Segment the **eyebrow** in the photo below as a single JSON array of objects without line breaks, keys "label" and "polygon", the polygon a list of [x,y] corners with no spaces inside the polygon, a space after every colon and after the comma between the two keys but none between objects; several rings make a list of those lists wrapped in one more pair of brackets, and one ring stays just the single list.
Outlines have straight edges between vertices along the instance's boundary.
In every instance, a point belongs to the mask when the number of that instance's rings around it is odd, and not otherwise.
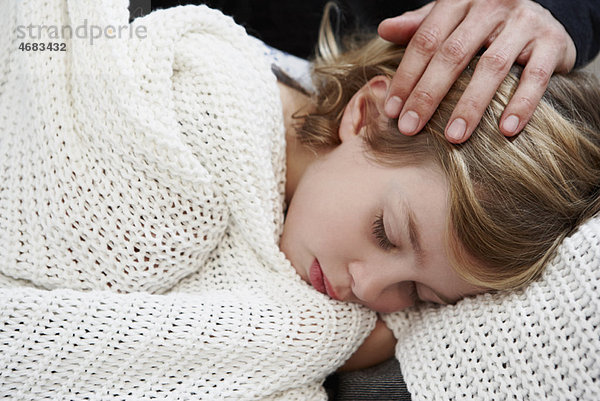
[{"label": "eyebrow", "polygon": [[409,237],[412,248],[417,258],[418,265],[423,267],[424,261],[424,253],[423,249],[421,245],[420,237],[420,233],[416,222],[416,218],[406,202],[403,202],[403,211],[407,218],[407,230],[409,234]]},{"label": "eyebrow", "polygon": [[[407,223],[405,227],[409,234],[409,237],[412,248],[417,258],[417,262],[420,267],[424,266],[425,253],[421,245],[420,236],[420,231],[419,231],[415,216],[411,209],[406,201],[402,201],[402,210],[406,218]],[[428,288],[442,301],[447,304],[454,304],[456,301],[442,294],[430,287]]]},{"label": "eyebrow", "polygon": [[[418,265],[422,267],[424,264],[425,253],[421,245],[420,234],[414,213],[413,213],[406,202],[404,202],[403,205],[404,212],[407,217],[407,227],[409,235],[411,245],[416,255]],[[453,304],[457,301],[451,299],[430,287],[428,288],[442,301],[447,304]]]},{"label": "eyebrow", "polygon": [[[419,228],[414,214],[408,204],[406,200],[400,203],[402,204],[402,210],[406,218],[406,224],[405,228],[408,232],[411,245],[417,259],[418,266],[422,267],[424,265],[425,253],[421,245]],[[436,296],[446,304],[450,305],[455,304],[458,300],[447,297],[449,296],[444,295],[430,287],[428,287]]]}]

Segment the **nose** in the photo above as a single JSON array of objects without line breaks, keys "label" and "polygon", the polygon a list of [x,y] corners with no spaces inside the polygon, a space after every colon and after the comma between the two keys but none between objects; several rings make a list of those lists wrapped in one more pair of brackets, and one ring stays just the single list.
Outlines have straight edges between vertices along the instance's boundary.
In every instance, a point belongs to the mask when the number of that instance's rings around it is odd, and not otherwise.
[{"label": "nose", "polygon": [[379,261],[378,263],[368,263],[360,261],[361,262],[351,262],[348,267],[350,275],[352,279],[351,289],[358,302],[376,311],[385,313],[397,311],[414,305],[416,298],[415,277],[406,266],[400,266],[396,263],[387,263]]},{"label": "nose", "polygon": [[389,284],[386,279],[385,274],[375,266],[369,266],[366,262],[360,261],[354,261],[350,263],[348,268],[352,281],[351,287],[354,294],[360,301],[366,304],[374,304]]}]

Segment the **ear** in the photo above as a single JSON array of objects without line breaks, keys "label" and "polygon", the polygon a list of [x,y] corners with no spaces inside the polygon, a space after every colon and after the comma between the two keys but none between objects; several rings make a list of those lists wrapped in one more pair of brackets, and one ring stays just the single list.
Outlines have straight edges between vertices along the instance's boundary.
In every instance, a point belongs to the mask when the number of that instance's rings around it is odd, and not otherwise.
[{"label": "ear", "polygon": [[383,112],[384,102],[387,94],[387,90],[391,80],[384,76],[375,76],[360,89],[355,93],[346,106],[343,113],[339,129],[339,136],[342,143],[352,137],[360,135],[368,120],[367,117],[373,118],[378,116],[376,115],[367,116],[367,113],[378,113],[378,115],[385,117]]}]

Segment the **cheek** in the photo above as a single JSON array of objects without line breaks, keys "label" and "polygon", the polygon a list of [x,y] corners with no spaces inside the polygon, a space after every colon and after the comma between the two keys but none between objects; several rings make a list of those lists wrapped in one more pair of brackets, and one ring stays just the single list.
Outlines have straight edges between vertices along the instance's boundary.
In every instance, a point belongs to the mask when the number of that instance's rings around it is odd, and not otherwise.
[{"label": "cheek", "polygon": [[287,257],[293,264],[303,257],[307,256],[307,240],[314,236],[315,227],[318,227],[322,220],[322,216],[327,216],[327,211],[324,206],[328,203],[321,188],[326,186],[321,184],[320,177],[314,175],[307,171],[300,181],[294,193],[286,214],[280,245],[281,249]]},{"label": "cheek", "polygon": [[298,246],[297,242],[308,248],[310,252],[324,251],[322,249],[341,250],[349,240],[348,234],[357,232],[356,223],[360,207],[357,194],[351,190],[356,185],[347,185],[349,181],[347,177],[341,177],[339,169],[325,169],[325,166],[316,166],[306,172],[299,183],[290,203],[285,222],[282,243],[285,247],[289,248]]},{"label": "cheek", "polygon": [[393,285],[386,289],[377,300],[376,304],[372,305],[366,305],[370,308],[381,313],[390,313],[397,312],[415,305],[416,304],[417,294],[415,284],[410,281],[404,281],[404,282]]},{"label": "cheek", "polygon": [[390,301],[384,299],[378,300],[376,304],[372,305],[366,305],[368,308],[380,313],[390,313],[397,312],[415,305],[415,300],[407,296],[403,296],[388,300]]},{"label": "cheek", "polygon": [[343,204],[344,190],[344,180],[335,169],[329,168],[327,163],[315,163],[309,167],[301,179],[293,195],[287,214],[286,223],[292,225],[294,229],[305,226],[316,226],[330,224],[331,217],[333,217],[340,212],[340,205]]}]

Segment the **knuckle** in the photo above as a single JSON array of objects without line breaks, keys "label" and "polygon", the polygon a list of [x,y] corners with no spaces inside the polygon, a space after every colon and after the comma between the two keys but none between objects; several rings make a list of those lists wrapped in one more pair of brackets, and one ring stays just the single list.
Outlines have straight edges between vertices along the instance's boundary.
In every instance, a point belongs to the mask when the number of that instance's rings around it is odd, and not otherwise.
[{"label": "knuckle", "polygon": [[411,96],[416,104],[421,107],[426,108],[430,108],[436,106],[435,98],[429,92],[425,90],[415,89]]},{"label": "knuckle", "polygon": [[518,9],[516,15],[517,19],[523,23],[527,26],[536,26],[538,21],[540,17],[539,10],[535,9],[531,7],[522,7]]},{"label": "knuckle", "polygon": [[406,99],[407,96],[410,90],[410,88],[404,85],[404,82],[399,83],[395,85],[393,81],[389,88],[389,96],[395,96],[400,98],[401,99]]},{"label": "knuckle", "polygon": [[427,28],[420,30],[418,30],[412,40],[415,50],[422,54],[429,55],[433,54],[439,46],[440,42],[440,33],[438,28],[433,27],[431,28]]},{"label": "knuckle", "polygon": [[487,103],[478,98],[470,96],[460,100],[461,104],[461,110],[465,110],[465,114],[472,114],[470,113],[477,114],[481,109],[482,111],[482,106],[486,107]]},{"label": "knuckle", "polygon": [[530,80],[540,86],[546,87],[548,84],[551,76],[551,72],[547,69],[541,66],[535,66],[525,70],[525,79]]},{"label": "knuckle", "polygon": [[458,64],[467,58],[467,51],[464,42],[460,39],[455,38],[451,38],[446,41],[442,46],[440,50],[440,54],[444,60],[453,64]]},{"label": "knuckle", "polygon": [[466,99],[464,94],[456,106],[454,113],[461,116],[467,121],[476,121],[482,116],[489,101],[487,102],[479,98],[473,97],[466,97]]},{"label": "knuckle", "polygon": [[406,99],[418,81],[419,75],[403,70],[398,69],[393,78],[389,88],[389,92],[397,96],[398,96],[402,99]]},{"label": "knuckle", "polygon": [[515,104],[517,109],[522,111],[527,110],[525,111],[533,110],[537,107],[537,102],[535,102],[531,99],[527,97],[522,96],[517,99],[516,100]]},{"label": "knuckle", "polygon": [[558,27],[549,26],[543,36],[545,38],[546,42],[551,43],[555,46],[557,46],[561,48],[565,48],[567,43],[567,36],[566,32]]},{"label": "knuckle", "polygon": [[561,40],[566,32],[561,24],[554,17],[551,12],[539,4],[534,3],[518,8],[516,15],[516,19],[522,27],[524,27],[536,37],[544,40],[548,42]]},{"label": "knuckle", "polygon": [[497,74],[503,73],[509,70],[512,63],[509,59],[508,54],[501,52],[492,52],[494,53],[485,52],[480,58],[478,65],[485,70]]},{"label": "knuckle", "polygon": [[547,9],[540,5],[541,4],[534,3],[536,10],[535,14],[536,12],[537,18],[541,21],[546,21],[544,22],[552,21],[552,23],[553,24],[549,25],[557,29],[560,24],[554,17],[552,13]]},{"label": "knuckle", "polygon": [[502,13],[503,15],[510,11],[515,9],[516,5],[514,0],[489,0],[477,3],[478,6],[485,11],[487,15],[495,13]]}]

